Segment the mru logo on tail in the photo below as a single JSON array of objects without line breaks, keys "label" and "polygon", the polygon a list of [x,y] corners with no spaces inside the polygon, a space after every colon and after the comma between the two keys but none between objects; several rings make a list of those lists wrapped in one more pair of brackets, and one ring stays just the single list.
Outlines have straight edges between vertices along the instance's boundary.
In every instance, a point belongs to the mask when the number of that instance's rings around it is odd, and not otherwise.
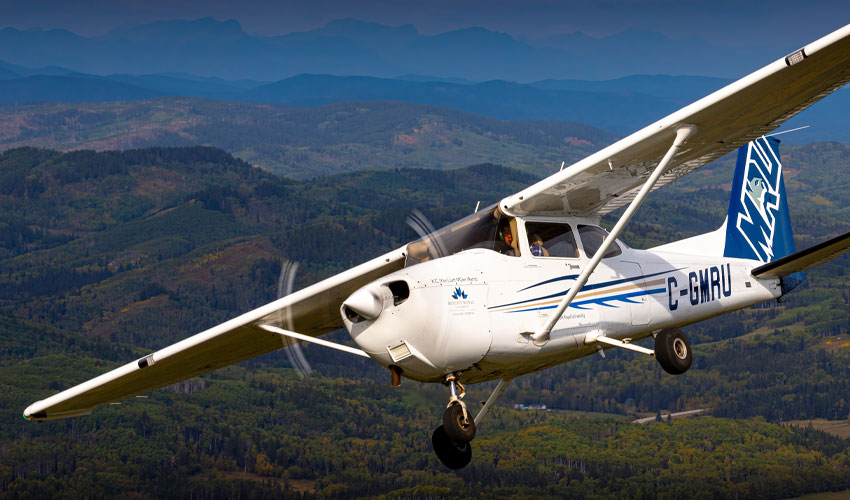
[{"label": "mru logo on tail", "polygon": [[782,171],[778,148],[778,140],[762,137],[740,148],[728,218],[726,251],[725,256],[751,259],[768,262],[793,252],[793,243],[782,175]]},{"label": "mru logo on tail", "polygon": [[773,243],[780,200],[781,162],[767,143],[765,137],[749,143],[744,173],[744,184],[741,190],[741,211],[738,215],[736,226],[761,262],[773,261]]}]

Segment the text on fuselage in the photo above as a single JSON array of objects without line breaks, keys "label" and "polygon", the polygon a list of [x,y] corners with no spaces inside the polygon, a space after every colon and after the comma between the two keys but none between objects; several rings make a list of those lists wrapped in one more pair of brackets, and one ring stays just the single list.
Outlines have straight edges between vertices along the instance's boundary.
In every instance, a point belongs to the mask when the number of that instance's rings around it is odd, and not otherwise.
[{"label": "text on fuselage", "polygon": [[676,277],[671,276],[667,278],[668,298],[668,305],[671,312],[679,307],[679,300],[689,300],[691,305],[697,305],[718,300],[722,297],[729,297],[732,292],[730,263],[725,265],[713,266],[688,273],[687,282],[683,284],[683,288],[679,288],[679,283]]}]

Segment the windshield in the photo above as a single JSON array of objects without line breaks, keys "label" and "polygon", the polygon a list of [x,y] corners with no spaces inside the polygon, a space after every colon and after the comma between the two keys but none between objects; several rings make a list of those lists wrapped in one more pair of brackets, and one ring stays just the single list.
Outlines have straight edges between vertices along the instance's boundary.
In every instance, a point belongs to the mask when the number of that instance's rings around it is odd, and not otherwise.
[{"label": "windshield", "polygon": [[518,255],[515,236],[505,243],[505,234],[516,235],[516,224],[513,218],[504,216],[497,208],[497,204],[493,204],[473,214],[440,229],[420,239],[410,243],[407,247],[408,252],[405,264],[406,267],[430,260],[454,254],[471,248],[482,248],[499,251],[507,255]]}]

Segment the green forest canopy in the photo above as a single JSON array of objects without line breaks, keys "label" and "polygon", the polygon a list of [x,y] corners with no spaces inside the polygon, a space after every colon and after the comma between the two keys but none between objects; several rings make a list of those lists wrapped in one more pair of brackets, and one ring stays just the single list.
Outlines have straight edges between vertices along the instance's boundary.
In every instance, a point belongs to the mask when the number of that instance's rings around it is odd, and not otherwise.
[{"label": "green forest canopy", "polygon": [[[403,216],[418,207],[438,226],[471,211],[477,201],[491,203],[535,181],[533,175],[491,164],[446,171],[414,169],[368,171],[301,181],[278,178],[214,148],[192,147],[70,153],[24,148],[0,153],[0,349],[1,415],[0,486],[8,496],[113,496],[139,490],[153,497],[196,496],[342,497],[363,496],[574,496],[783,498],[808,492],[850,489],[850,459],[846,441],[808,428],[780,427],[779,421],[815,418],[846,419],[850,410],[850,356],[846,347],[849,304],[846,257],[820,267],[786,302],[726,315],[688,328],[696,353],[694,368],[682,377],[667,376],[653,360],[621,352],[582,360],[517,379],[482,430],[472,465],[458,473],[447,473],[431,454],[429,437],[445,398],[444,389],[406,382],[399,391],[388,388],[387,375],[376,365],[315,347],[304,348],[315,371],[305,383],[288,366],[284,355],[271,354],[78,419],[35,424],[20,419],[20,411],[29,403],[273,299],[280,267],[286,259],[300,262],[300,285],[320,279],[415,238]],[[848,185],[836,173],[850,157],[850,148],[833,143],[784,149],[793,221],[800,247],[848,231]],[[624,237],[632,246],[649,246],[717,228],[725,215],[731,166],[721,161],[653,194]],[[640,426],[629,423],[632,415],[710,407],[714,416]],[[513,403],[542,403],[561,412],[522,412],[509,409]],[[470,397],[484,399],[489,388],[473,386]]]}]

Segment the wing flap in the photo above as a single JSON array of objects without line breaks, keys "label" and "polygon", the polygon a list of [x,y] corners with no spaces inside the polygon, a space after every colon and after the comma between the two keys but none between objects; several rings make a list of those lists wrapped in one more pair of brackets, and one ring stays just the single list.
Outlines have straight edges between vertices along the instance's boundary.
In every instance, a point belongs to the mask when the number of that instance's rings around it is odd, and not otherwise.
[{"label": "wing flap", "polygon": [[786,120],[850,81],[850,24],[784,58],[780,59],[753,73],[650,125],[557,173],[503,200],[500,205],[506,212],[517,215],[547,215],[600,216],[619,208],[632,200],[646,179],[673,142],[676,129],[684,125],[695,125],[698,129],[675,158],[654,189],[658,188],[702,166],[777,127]]},{"label": "wing flap", "polygon": [[294,331],[312,336],[318,336],[343,327],[339,311],[342,301],[359,288],[404,266],[405,250],[401,248],[315,284],[132,362],[29,406],[24,412],[24,418],[39,420],[61,418],[89,413],[95,407],[149,392],[176,382],[276,350],[284,346],[280,336],[255,326],[264,323],[281,324],[285,318],[291,319]]},{"label": "wing flap", "polygon": [[850,251],[850,232],[844,234],[813,246],[805,250],[794,253],[753,269],[751,273],[755,278],[778,278],[815,267]]}]

